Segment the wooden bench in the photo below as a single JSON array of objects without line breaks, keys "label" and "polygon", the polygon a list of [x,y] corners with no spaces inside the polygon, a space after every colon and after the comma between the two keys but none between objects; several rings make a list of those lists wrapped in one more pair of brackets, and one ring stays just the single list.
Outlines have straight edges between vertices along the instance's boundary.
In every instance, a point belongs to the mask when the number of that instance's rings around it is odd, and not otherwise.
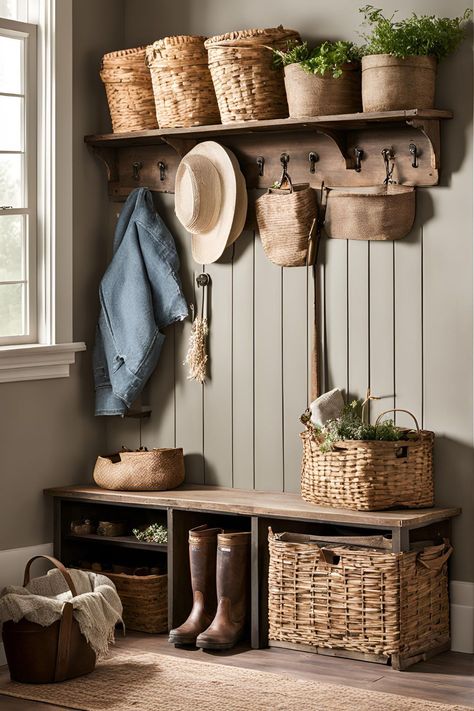
[{"label": "wooden bench", "polygon": [[[187,484],[175,490],[160,492],[121,492],[104,490],[94,486],[75,486],[47,489],[44,493],[54,498],[54,549],[56,557],[69,565],[78,557],[93,556],[95,551],[121,549],[129,555],[140,555],[140,563],[166,555],[169,597],[169,625],[175,628],[186,619],[192,604],[188,550],[188,529],[203,523],[236,530],[250,530],[252,535],[251,566],[251,644],[254,649],[268,646],[268,583],[268,552],[267,539],[269,525],[276,532],[286,531],[311,533],[317,535],[390,535],[392,552],[408,551],[412,542],[440,536],[450,538],[452,518],[461,512],[456,507],[412,510],[393,510],[382,512],[365,512],[320,507],[303,501],[297,494],[275,493]],[[70,521],[81,518],[123,520],[131,524],[158,522],[168,526],[168,545],[158,545],[140,542],[129,536],[106,539],[101,536],[73,536],[70,531]],[[392,667],[403,668],[418,660],[401,660],[392,658]],[[366,655],[341,651],[340,655],[381,661]],[[318,650],[319,653],[334,654],[334,650]],[[431,650],[429,657],[444,650]]]}]

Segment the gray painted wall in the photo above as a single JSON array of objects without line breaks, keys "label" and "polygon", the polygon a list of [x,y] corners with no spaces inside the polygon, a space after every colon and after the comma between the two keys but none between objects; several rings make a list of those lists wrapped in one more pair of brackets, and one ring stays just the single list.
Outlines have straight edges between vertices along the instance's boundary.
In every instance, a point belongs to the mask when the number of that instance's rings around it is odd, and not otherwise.
[{"label": "gray painted wall", "polygon": [[[52,540],[52,507],[42,494],[43,487],[89,481],[94,460],[104,441],[104,422],[93,417],[93,395],[89,352],[78,354],[68,379],[0,384],[0,550],[34,545]],[[74,0],[74,27],[74,123],[73,127],[74,155],[73,175],[74,189],[74,340],[92,343],[97,307],[97,287],[106,262],[105,253],[109,232],[106,185],[101,169],[90,156],[83,143],[84,134],[107,128],[107,114],[97,70],[103,52],[123,47],[123,2],[115,0]]]},{"label": "gray painted wall", "polygon": [[[441,186],[418,191],[417,223],[408,238],[396,244],[327,241],[323,247],[321,271],[326,387],[340,386],[352,395],[362,396],[368,384],[383,399],[372,407],[372,415],[394,406],[411,409],[425,426],[436,431],[436,502],[463,506],[464,514],[455,524],[454,578],[474,581],[474,561],[471,548],[474,515],[473,388],[472,117],[472,50],[467,41],[459,52],[439,68],[437,107],[454,109],[455,120],[443,126]],[[141,438],[147,446],[184,446],[188,481],[272,490],[299,491],[300,452],[298,417],[307,405],[309,333],[312,303],[311,283],[304,269],[282,269],[273,266],[264,257],[258,235],[248,230],[218,263],[207,268],[213,279],[210,345],[211,378],[204,388],[187,380],[183,363],[190,326],[188,322],[170,329],[159,366],[142,399],[153,407],[152,419],[142,425]],[[147,43],[167,34],[213,34],[246,27],[283,24],[300,30],[310,40],[329,38],[357,39],[358,3],[342,0],[317,6],[312,0],[230,3],[219,0],[181,1],[125,0],[125,46]],[[174,218],[172,196],[159,196],[156,204],[175,235],[182,261],[182,276],[189,301],[192,297],[194,276],[200,269],[191,259],[188,236]],[[390,11],[394,5],[404,12],[460,14],[466,6],[465,0],[401,0],[377,3]],[[139,444],[141,427],[136,421],[112,420],[107,427],[108,447]]]}]

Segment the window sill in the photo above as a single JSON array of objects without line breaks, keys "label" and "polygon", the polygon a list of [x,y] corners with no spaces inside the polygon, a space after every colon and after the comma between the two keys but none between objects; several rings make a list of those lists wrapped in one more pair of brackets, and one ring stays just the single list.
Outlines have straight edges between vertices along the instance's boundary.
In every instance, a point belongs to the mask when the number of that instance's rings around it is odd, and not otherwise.
[{"label": "window sill", "polygon": [[75,363],[75,352],[87,350],[84,342],[71,343],[50,345],[37,344],[33,345],[17,345],[0,347],[0,383],[44,379],[69,377],[71,364]]}]

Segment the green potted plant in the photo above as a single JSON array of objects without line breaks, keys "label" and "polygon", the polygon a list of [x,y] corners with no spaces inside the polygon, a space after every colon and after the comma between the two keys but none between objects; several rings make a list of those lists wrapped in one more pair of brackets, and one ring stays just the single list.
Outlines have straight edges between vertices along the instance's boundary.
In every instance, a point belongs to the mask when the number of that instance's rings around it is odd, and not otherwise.
[{"label": "green potted plant", "polygon": [[464,25],[472,15],[472,10],[467,9],[461,17],[450,18],[415,14],[401,20],[395,20],[395,12],[389,17],[384,15],[382,10],[368,5],[359,9],[364,17],[363,25],[368,29],[364,35],[365,44],[362,48],[362,97],[363,111],[370,112],[434,107],[435,87],[437,63],[453,52],[465,37]]},{"label": "green potted plant", "polygon": [[310,50],[307,42],[289,44],[286,50],[273,50],[275,67],[284,67],[284,77],[290,117],[301,118],[322,115],[349,113],[360,111],[361,107],[360,80],[360,56],[358,48],[351,42],[342,41],[330,42],[326,41]]}]

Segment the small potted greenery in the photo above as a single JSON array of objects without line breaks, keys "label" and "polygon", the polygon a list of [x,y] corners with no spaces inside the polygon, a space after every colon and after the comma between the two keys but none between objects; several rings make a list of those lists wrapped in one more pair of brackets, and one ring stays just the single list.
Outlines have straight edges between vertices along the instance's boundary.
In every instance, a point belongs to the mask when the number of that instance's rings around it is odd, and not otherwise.
[{"label": "small potted greenery", "polygon": [[330,42],[326,41],[310,50],[307,42],[289,44],[286,50],[273,50],[275,67],[284,67],[284,77],[290,117],[301,118],[322,115],[349,113],[360,111],[361,107],[360,82],[360,56],[358,48],[352,43],[343,41]]},{"label": "small potted greenery", "polygon": [[450,18],[431,15],[413,15],[402,20],[395,20],[395,12],[389,17],[384,15],[382,10],[370,5],[360,8],[367,31],[363,36],[366,44],[362,48],[362,97],[363,111],[370,112],[424,108],[434,108],[435,86],[437,63],[453,52],[462,41],[465,35],[465,23],[472,15],[472,10],[467,9],[461,17]]}]

